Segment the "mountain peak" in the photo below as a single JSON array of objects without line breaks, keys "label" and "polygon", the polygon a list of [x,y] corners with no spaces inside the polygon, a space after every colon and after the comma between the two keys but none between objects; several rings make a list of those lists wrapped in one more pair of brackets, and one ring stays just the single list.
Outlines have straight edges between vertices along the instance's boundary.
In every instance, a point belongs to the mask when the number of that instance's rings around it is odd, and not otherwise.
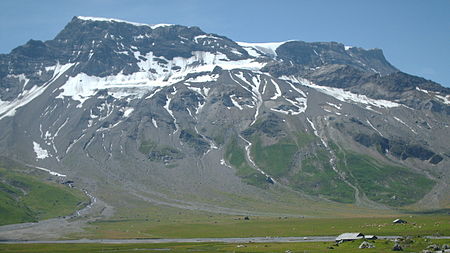
[{"label": "mountain peak", "polygon": [[136,26],[146,26],[151,28],[154,29],[162,27],[174,26],[174,24],[156,24],[152,25],[148,24],[133,22],[128,21],[120,19],[110,18],[96,17],[80,16],[76,16],[72,19],[75,20],[79,20],[95,22],[107,22],[124,23]]},{"label": "mountain peak", "polygon": [[[205,32],[195,26],[141,24],[116,19],[78,16],[73,18],[53,40],[29,42],[0,57],[0,130],[0,157],[12,157],[25,164],[44,166],[77,181],[77,185],[107,199],[103,201],[114,208],[124,206],[125,200],[119,202],[103,192],[116,191],[122,196],[129,194],[134,204],[139,194],[151,202],[154,195],[170,204],[183,205],[191,211],[194,204],[206,212],[227,210],[231,207],[252,208],[251,204],[266,201],[268,213],[274,210],[272,205],[280,205],[279,210],[290,210],[299,205],[294,196],[310,195],[315,198],[368,207],[390,206],[397,207],[415,203],[432,208],[441,208],[449,198],[449,167],[450,96],[438,84],[400,72],[387,61],[379,48],[367,50],[334,42],[315,42],[295,41],[264,43],[238,43],[224,36]],[[293,192],[291,201],[285,201],[285,188]],[[218,199],[225,204],[214,209]],[[253,193],[261,194],[251,199]]]}]

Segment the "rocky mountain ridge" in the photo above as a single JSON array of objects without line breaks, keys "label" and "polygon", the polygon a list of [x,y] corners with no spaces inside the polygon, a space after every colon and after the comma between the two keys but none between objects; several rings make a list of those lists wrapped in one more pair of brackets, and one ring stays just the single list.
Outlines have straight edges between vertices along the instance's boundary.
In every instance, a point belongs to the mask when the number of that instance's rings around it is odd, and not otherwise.
[{"label": "rocky mountain ridge", "polygon": [[0,127],[0,155],[28,164],[51,169],[67,175],[113,205],[120,205],[104,193],[112,189],[142,201],[211,211],[242,212],[255,208],[252,201],[242,202],[246,198],[271,205],[292,206],[283,200],[286,189],[321,200],[379,208],[407,206],[441,208],[448,205],[448,190],[450,89],[428,80],[401,72],[390,64],[379,49],[366,50],[333,42],[310,43],[299,41],[276,43],[239,43],[219,35],[207,33],[198,28],[175,25],[146,25],[112,19],[76,17],[53,39],[45,42],[32,40],[8,54],[0,55]]}]

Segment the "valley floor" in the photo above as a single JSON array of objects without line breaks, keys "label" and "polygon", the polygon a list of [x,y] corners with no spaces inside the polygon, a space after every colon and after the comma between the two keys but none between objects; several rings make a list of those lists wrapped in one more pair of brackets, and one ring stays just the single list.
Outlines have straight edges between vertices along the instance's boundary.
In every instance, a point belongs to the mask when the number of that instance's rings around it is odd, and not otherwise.
[{"label": "valley floor", "polygon": [[[338,245],[333,242],[299,242],[277,243],[270,242],[260,243],[251,242],[241,243],[219,243],[215,242],[205,243],[168,243],[146,244],[101,244],[103,243],[89,244],[0,244],[0,251],[21,253],[30,252],[44,252],[48,253],[55,252],[134,252],[156,252],[160,251],[175,252],[189,252],[193,251],[212,252],[309,252],[362,252],[358,247],[363,242],[361,241],[347,242]],[[434,244],[440,247],[450,242],[448,239],[440,239],[413,238],[401,241],[400,244],[403,248],[404,252],[419,252]],[[375,248],[367,249],[362,250],[365,252],[391,252],[395,243],[391,240],[379,240],[371,242]]]}]

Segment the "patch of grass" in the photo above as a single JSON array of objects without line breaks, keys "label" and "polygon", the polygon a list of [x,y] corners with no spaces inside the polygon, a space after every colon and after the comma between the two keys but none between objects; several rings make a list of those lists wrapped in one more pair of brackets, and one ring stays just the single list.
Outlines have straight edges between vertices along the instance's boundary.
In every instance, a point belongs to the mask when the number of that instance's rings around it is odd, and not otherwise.
[{"label": "patch of grass", "polygon": [[305,147],[311,143],[315,140],[317,139],[317,137],[308,133],[299,131],[299,132],[296,133],[296,138],[298,147],[300,148]]},{"label": "patch of grass", "polygon": [[252,144],[251,153],[257,165],[263,170],[276,177],[280,177],[287,176],[293,165],[295,154],[308,145],[313,142],[316,138],[315,136],[304,132],[297,132],[292,136],[282,138],[275,144],[264,146],[259,135],[253,133],[252,140]]},{"label": "patch of grass", "polygon": [[19,201],[16,201],[18,197],[22,196],[21,192],[18,192],[18,189],[10,186],[0,182],[0,225],[10,224],[15,223],[32,222],[36,221],[34,214],[29,208]]},{"label": "patch of grass", "polygon": [[142,141],[139,147],[139,151],[143,154],[147,154],[146,155],[149,153],[157,147],[157,144],[151,140],[145,140],[143,141]]},{"label": "patch of grass", "polygon": [[290,169],[293,158],[298,149],[297,145],[287,139],[282,139],[277,143],[272,145],[266,146],[262,146],[260,138],[254,136],[253,140],[251,150],[252,157],[254,158],[255,162],[259,168],[273,176],[278,177],[286,176]]},{"label": "patch of grass", "polygon": [[310,194],[315,195],[324,196],[331,200],[344,203],[353,203],[355,200],[354,194],[354,189],[341,180],[338,174],[334,171],[329,162],[329,158],[324,151],[319,151],[312,157],[302,160],[301,165],[301,170],[293,176],[293,186]]},{"label": "patch of grass", "polygon": [[266,177],[259,172],[254,168],[249,165],[246,159],[246,155],[244,149],[238,145],[237,138],[233,137],[227,146],[225,152],[225,157],[228,162],[237,170],[237,176],[241,177],[246,183],[256,186],[265,188],[267,185]]},{"label": "patch of grass", "polygon": [[43,182],[36,177],[8,169],[0,168],[0,225],[27,222],[33,222],[39,220],[68,215],[81,208],[88,203],[88,198],[81,191],[59,184],[52,182]]},{"label": "patch of grass", "polygon": [[337,166],[342,170],[348,171],[351,176],[350,180],[360,188],[368,198],[374,201],[392,206],[402,206],[414,203],[419,200],[427,193],[431,190],[435,182],[409,169],[403,167],[388,165],[374,159],[369,156],[345,151],[339,151],[338,154],[339,161]]}]

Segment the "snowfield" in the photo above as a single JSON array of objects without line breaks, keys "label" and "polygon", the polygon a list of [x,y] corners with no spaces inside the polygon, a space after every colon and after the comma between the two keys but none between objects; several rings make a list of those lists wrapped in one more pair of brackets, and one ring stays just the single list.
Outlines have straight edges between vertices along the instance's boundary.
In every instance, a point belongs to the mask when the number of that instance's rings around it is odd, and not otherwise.
[{"label": "snowfield", "polygon": [[386,100],[379,100],[366,97],[368,96],[353,93],[339,88],[330,87],[317,85],[306,79],[300,77],[290,76],[283,76],[279,78],[281,79],[313,88],[323,93],[331,96],[340,101],[345,102],[350,102],[368,105],[374,106],[380,108],[391,108],[400,106],[400,104]]}]

